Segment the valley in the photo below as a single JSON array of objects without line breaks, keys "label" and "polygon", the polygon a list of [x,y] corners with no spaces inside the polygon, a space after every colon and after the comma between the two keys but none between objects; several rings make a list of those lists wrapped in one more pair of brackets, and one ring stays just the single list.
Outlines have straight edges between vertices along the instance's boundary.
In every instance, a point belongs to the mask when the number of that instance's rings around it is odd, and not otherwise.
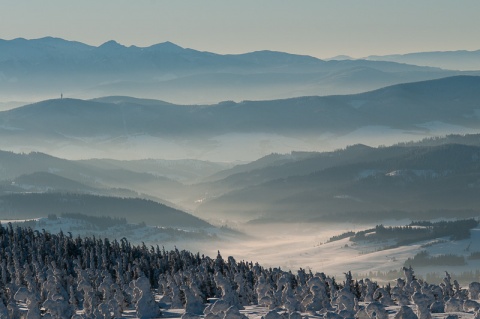
[{"label": "valley", "polygon": [[40,3],[30,1],[5,3],[0,11],[0,319],[160,319],[480,319],[480,45],[473,31],[478,29],[479,4],[438,1],[425,3],[353,1],[255,2],[169,1],[65,2],[54,0]]}]

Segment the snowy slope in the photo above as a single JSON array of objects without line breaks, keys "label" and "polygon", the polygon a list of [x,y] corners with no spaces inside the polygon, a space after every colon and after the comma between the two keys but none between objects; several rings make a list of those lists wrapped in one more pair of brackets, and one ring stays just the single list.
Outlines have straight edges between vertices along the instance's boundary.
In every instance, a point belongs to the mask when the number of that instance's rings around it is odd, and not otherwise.
[{"label": "snowy slope", "polygon": [[[465,271],[480,269],[480,260],[469,260],[470,253],[480,251],[480,228],[476,228],[471,231],[471,238],[463,240],[453,241],[448,238],[439,238],[390,249],[384,248],[392,245],[392,242],[371,243],[363,242],[357,243],[351,242],[348,238],[332,242],[326,242],[331,236],[340,234],[346,231],[367,229],[372,227],[368,225],[345,224],[341,224],[319,226],[305,224],[298,226],[292,225],[278,226],[278,232],[273,232],[266,226],[255,230],[258,236],[256,240],[245,240],[231,245],[230,243],[222,244],[219,248],[223,255],[231,255],[240,260],[249,260],[256,261],[266,266],[287,269],[294,271],[300,268],[310,269],[314,272],[322,272],[343,278],[343,273],[351,271],[361,277],[371,272],[387,272],[391,270],[400,270],[408,258],[412,258],[421,251],[426,251],[432,256],[447,254],[452,254],[465,257],[467,264],[462,266],[415,267],[415,273],[421,276],[434,272],[443,274],[446,269],[451,273],[459,274]],[[387,226],[405,225],[409,223],[403,220],[383,224]],[[469,245],[469,251],[465,250]],[[211,251],[206,253],[215,253]]]}]

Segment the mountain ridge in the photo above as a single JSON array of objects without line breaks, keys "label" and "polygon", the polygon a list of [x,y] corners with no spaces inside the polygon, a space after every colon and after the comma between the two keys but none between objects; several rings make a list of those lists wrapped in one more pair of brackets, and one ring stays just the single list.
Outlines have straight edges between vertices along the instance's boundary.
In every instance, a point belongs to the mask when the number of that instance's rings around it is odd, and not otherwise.
[{"label": "mountain ridge", "polygon": [[[317,162],[309,165],[309,171],[294,170],[282,175],[274,174],[269,167],[244,173],[241,179],[234,174],[220,181],[202,185],[206,189],[216,190],[196,209],[198,215],[220,218],[217,214],[221,212],[221,218],[246,220],[271,218],[278,221],[341,221],[365,222],[369,220],[380,220],[402,218],[426,219],[444,217],[471,217],[476,216],[475,208],[478,203],[477,193],[479,188],[480,164],[480,139],[476,145],[448,144],[433,146],[397,146],[366,149],[366,156],[358,157],[353,154],[347,155],[348,149],[339,152],[340,159],[333,158],[328,165],[328,152],[311,157]],[[294,161],[275,168],[280,173]],[[303,160],[296,163],[297,167],[305,167]],[[252,179],[260,175],[265,179]]]},{"label": "mountain ridge", "polygon": [[31,40],[24,39],[0,40],[0,100],[38,100],[60,95],[63,91],[65,96],[89,99],[100,96],[117,95],[139,96],[170,101],[178,104],[211,103],[229,99],[242,100],[274,99],[308,95],[325,95],[363,92],[388,85],[462,74],[462,72],[444,70],[432,67],[423,67],[386,61],[352,60],[336,60],[326,61],[310,56],[266,50],[236,54],[221,54],[185,48],[170,42],[157,43],[147,47],[125,46],[112,40],[96,46],[50,37]]},{"label": "mountain ridge", "polygon": [[[364,93],[348,95],[314,96],[276,100],[235,102],[229,101],[211,105],[177,105],[160,101],[118,97],[107,97],[94,100],[64,99],[48,100],[6,111],[0,112],[0,148],[14,150],[24,150],[32,144],[37,146],[33,149],[49,153],[56,152],[68,143],[69,147],[94,151],[92,157],[107,157],[98,153],[97,149],[114,152],[130,148],[148,150],[145,156],[161,158],[161,150],[154,144],[161,143],[167,149],[187,154],[178,157],[196,157],[188,154],[207,154],[225,149],[234,144],[239,152],[252,141],[257,141],[260,154],[257,158],[272,152],[319,150],[326,144],[346,145],[365,142],[375,129],[387,137],[401,137],[400,141],[410,141],[414,135],[421,137],[476,131],[479,127],[480,107],[477,102],[480,98],[480,76],[455,76],[442,79],[395,85]],[[294,142],[298,145],[305,145],[303,149],[287,147]],[[245,145],[238,144],[238,137],[246,140]],[[267,150],[259,141],[268,141]],[[243,159],[234,154],[236,160]]]},{"label": "mountain ridge", "polygon": [[379,61],[387,61],[412,64],[418,65],[438,67],[446,69],[461,70],[480,70],[480,50],[456,50],[454,51],[441,51],[419,52],[415,52],[403,54],[395,54],[379,56],[380,55],[372,55],[364,58],[368,60]]}]

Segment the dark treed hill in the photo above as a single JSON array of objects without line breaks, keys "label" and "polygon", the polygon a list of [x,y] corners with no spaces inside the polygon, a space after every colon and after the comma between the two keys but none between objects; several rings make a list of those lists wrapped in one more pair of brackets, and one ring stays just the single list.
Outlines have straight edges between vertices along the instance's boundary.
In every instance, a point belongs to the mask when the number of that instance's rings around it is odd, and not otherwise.
[{"label": "dark treed hill", "polygon": [[[84,221],[101,229],[106,229],[113,226],[118,225],[127,225],[127,222],[126,218],[120,218],[116,217],[114,218],[106,216],[95,216],[87,215],[79,213],[62,213],[61,217],[66,218]],[[56,215],[49,215],[48,218],[53,219],[58,218]]]},{"label": "dark treed hill", "polygon": [[382,225],[378,225],[374,228],[357,232],[349,238],[352,241],[376,241],[378,242],[390,240],[395,240],[397,246],[407,245],[413,243],[443,237],[447,237],[451,240],[460,240],[470,238],[470,230],[478,226],[478,221],[474,219],[468,219],[464,220],[431,222],[425,222],[421,223],[417,222],[413,222],[409,225],[405,226],[393,226],[387,227]]},{"label": "dark treed hill", "polygon": [[372,117],[371,121],[378,121],[379,126],[384,120],[387,125],[399,128],[406,128],[413,117],[419,123],[432,122],[437,121],[460,125],[478,125],[478,104],[479,98],[478,91],[480,87],[480,77],[468,76],[460,76],[448,78],[395,85],[355,96],[359,98],[359,108],[363,113],[367,113]]},{"label": "dark treed hill", "polygon": [[208,178],[212,182],[207,182],[195,185],[207,189],[217,195],[219,191],[223,193],[234,189],[238,189],[260,184],[268,181],[295,176],[299,176],[306,175],[333,167],[361,162],[391,158],[409,152],[409,148],[403,147],[375,148],[360,144],[350,146],[343,149],[331,152],[292,153],[284,155],[276,154],[270,155],[248,164],[236,166],[229,170],[222,171]]},{"label": "dark treed hill", "polygon": [[213,181],[220,180],[227,177],[235,174],[239,174],[253,171],[258,170],[269,167],[274,167],[281,166],[286,163],[295,162],[308,158],[317,156],[319,154],[316,152],[292,152],[289,154],[283,154],[273,153],[265,156],[257,160],[244,164],[240,164],[228,169],[222,170],[216,173],[205,178],[204,181]]},{"label": "dark treed hill", "polygon": [[12,181],[12,185],[17,186],[27,191],[55,191],[59,192],[82,193],[94,193],[99,191],[99,190],[85,185],[76,181],[56,175],[52,173],[46,172],[34,172],[36,173],[22,175],[16,178]]},{"label": "dark treed hill", "polygon": [[[122,104],[80,100],[76,99],[56,99],[40,102],[11,110],[5,113],[4,122],[8,127],[19,128],[23,130],[20,134],[28,134],[32,132],[42,133],[51,138],[62,134],[76,136],[95,136],[102,135],[113,136],[144,133],[155,135],[160,132],[165,133],[178,134],[178,123],[185,122],[186,125],[191,125],[191,118],[188,111],[175,105],[156,105]],[[43,126],[50,125],[50,129]],[[18,131],[10,131],[14,133]]]},{"label": "dark treed hill", "polygon": [[2,164],[0,167],[0,180],[13,179],[25,174],[31,174],[40,171],[48,171],[49,169],[57,169],[61,171],[75,167],[67,161],[42,153],[35,152],[29,153],[19,153],[4,151],[0,151],[0,163]]},{"label": "dark treed hill", "polygon": [[448,134],[450,135],[427,138],[420,140],[421,141],[399,143],[396,145],[401,146],[435,146],[447,144],[459,144],[476,146],[480,146],[480,134]]},{"label": "dark treed hill", "polygon": [[[480,203],[478,192],[480,185],[480,147],[457,144],[448,144],[431,147],[403,147],[399,146],[376,148],[356,147],[365,153],[357,158],[349,156],[349,149],[330,154],[338,157],[337,163],[331,159],[322,159],[321,153],[317,158],[313,157],[309,167],[310,172],[300,171],[295,176],[295,170],[289,171],[292,175],[268,179],[269,171],[278,175],[284,166],[266,168],[251,172],[252,178],[246,172],[243,177],[233,175],[215,183],[229,186],[236,177],[244,186],[218,196],[214,196],[198,208],[198,213],[205,216],[217,211],[227,215],[250,219],[261,216],[274,219],[337,220],[369,220],[395,218],[415,218],[462,217],[477,216]],[[284,164],[285,168],[304,162]],[[267,179],[263,183],[258,176],[262,176]],[[247,182],[249,178],[258,181],[253,183]]]},{"label": "dark treed hill", "polygon": [[[463,162],[456,163],[454,158],[438,158],[434,152],[427,158],[422,157],[422,153],[430,153],[431,149],[418,147],[413,143],[409,146],[396,145],[391,147],[384,147],[376,148],[363,145],[354,145],[332,152],[288,154],[283,155],[273,154],[248,164],[235,166],[234,168],[220,172],[208,178],[210,181],[195,185],[190,189],[197,189],[197,195],[207,190],[213,198],[233,190],[243,189],[272,181],[317,173],[331,168],[368,162],[378,162],[390,159],[392,160],[406,157],[410,158],[409,165],[415,161],[423,161],[414,165],[439,169],[445,169],[446,164],[450,169],[452,165],[462,166]],[[458,148],[460,153],[451,152],[450,156],[458,156],[461,160],[466,158],[461,153],[462,149],[467,151],[468,147],[464,148],[459,143]],[[443,146],[436,150],[440,153],[444,144],[438,144]],[[438,162],[441,167],[433,167]]]},{"label": "dark treed hill", "polygon": [[[472,219],[461,220],[432,222],[424,221],[415,221],[405,226],[392,226],[376,225],[375,227],[360,231],[350,231],[330,237],[327,243],[341,240],[347,238],[352,242],[358,243],[384,243],[382,250],[385,250],[423,242],[425,246],[432,245],[431,240],[444,241],[448,240],[453,241],[457,241],[471,238],[471,230],[479,225],[478,220]],[[430,241],[429,244],[424,242]],[[404,263],[408,266],[410,264]]]},{"label": "dark treed hill", "polygon": [[[88,186],[84,184],[49,172],[40,171],[34,173],[22,175],[12,180],[8,180],[0,181],[0,195],[28,193],[32,192],[37,193],[51,192],[54,193],[64,193],[87,194],[105,196],[124,197],[150,199],[171,206],[172,204],[164,200],[138,192],[132,189],[115,187],[109,188],[105,186],[99,185],[95,187]],[[128,186],[132,185],[124,185]]]},{"label": "dark treed hill", "polygon": [[[410,170],[420,166],[421,170],[427,168],[430,175],[436,170],[449,170],[453,168],[460,168],[465,165],[468,170],[472,167],[468,165],[471,160],[470,155],[475,158],[476,154],[469,154],[472,148],[467,146],[480,146],[480,135],[475,134],[467,135],[450,135],[446,137],[442,137],[425,139],[419,142],[402,143],[388,147],[371,147],[363,145],[354,145],[331,152],[293,152],[289,154],[272,154],[250,163],[236,166],[212,175],[203,182],[190,187],[190,191],[198,197],[207,192],[212,199],[235,190],[247,191],[248,188],[273,181],[274,183],[283,179],[303,176],[320,172],[331,168],[335,173],[342,168],[335,170],[335,167],[344,167],[349,165],[376,162],[375,164],[365,164],[372,166],[379,165],[383,161],[391,160],[390,167],[383,167],[382,170],[366,168],[358,176],[382,173],[389,173],[388,169],[395,167]],[[243,204],[248,206],[248,195]],[[400,163],[404,160],[408,160],[408,163]]]},{"label": "dark treed hill", "polygon": [[443,266],[462,266],[466,265],[465,257],[452,254],[446,254],[435,256],[430,256],[427,251],[422,251],[418,253],[412,258],[408,258],[404,263],[404,267],[422,267]]},{"label": "dark treed hill", "polygon": [[106,97],[93,98],[91,101],[103,103],[119,104],[123,104],[127,103],[134,104],[149,106],[170,106],[174,104],[165,101],[153,99],[145,99],[127,96],[104,96]]},{"label": "dark treed hill", "polygon": [[125,218],[128,222],[135,223],[145,222],[147,225],[187,227],[212,227],[208,223],[196,217],[184,212],[153,201],[131,198],[121,198],[89,195],[83,194],[37,193],[26,193],[24,194],[15,194],[0,196],[0,213],[4,219],[28,219],[47,216],[50,214],[55,214],[59,216],[63,213],[77,213],[98,216],[106,216],[114,218]]}]

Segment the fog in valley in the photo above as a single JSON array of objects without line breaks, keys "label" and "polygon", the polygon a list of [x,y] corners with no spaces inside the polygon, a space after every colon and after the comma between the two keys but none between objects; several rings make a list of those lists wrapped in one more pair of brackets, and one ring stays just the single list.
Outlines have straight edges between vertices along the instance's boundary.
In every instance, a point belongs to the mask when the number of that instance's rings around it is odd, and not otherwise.
[{"label": "fog in valley", "polygon": [[[375,270],[380,278],[390,271],[400,269],[408,258],[412,258],[426,247],[444,245],[444,238],[420,239],[404,246],[396,246],[394,238],[386,241],[350,242],[351,234],[338,241],[329,240],[346,232],[356,232],[372,229],[381,224],[388,226],[406,226],[415,220],[450,220],[476,218],[479,201],[477,194],[480,151],[479,134],[451,134],[444,137],[431,137],[415,142],[402,142],[378,147],[356,144],[331,151],[299,151],[269,154],[253,161],[207,161],[199,159],[150,159],[125,160],[116,158],[65,159],[40,152],[20,153],[0,151],[2,180],[0,184],[2,224],[17,220],[20,226],[24,222],[38,230],[65,231],[78,235],[93,235],[110,238],[127,237],[133,242],[173,249],[177,247],[213,256],[218,252],[242,260],[258,262],[265,266],[293,270],[307,267],[313,271],[321,270],[339,276],[349,270],[360,275]],[[464,252],[466,262],[456,268],[459,274],[477,265],[467,257],[478,249],[468,243],[474,240],[467,237],[461,245],[472,249]],[[98,226],[101,221],[88,217],[116,219],[104,226]],[[416,273],[432,273],[431,266]],[[15,110],[35,109],[35,104]],[[63,103],[68,107],[69,100],[59,100]],[[65,129],[75,129],[74,123]]]}]

